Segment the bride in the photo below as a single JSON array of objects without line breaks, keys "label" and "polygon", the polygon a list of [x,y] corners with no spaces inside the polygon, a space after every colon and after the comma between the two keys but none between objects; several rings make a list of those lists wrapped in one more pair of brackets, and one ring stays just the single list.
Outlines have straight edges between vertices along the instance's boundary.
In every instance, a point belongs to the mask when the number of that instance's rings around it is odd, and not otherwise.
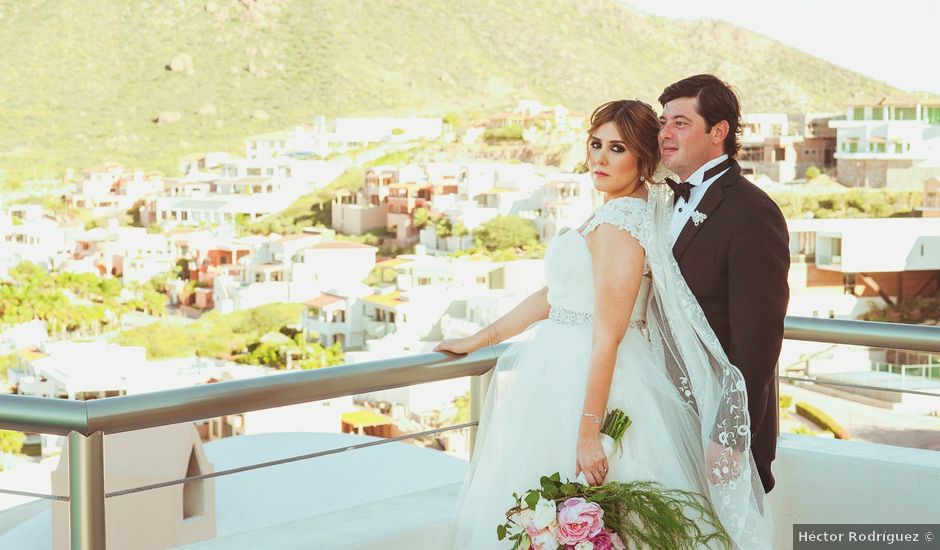
[{"label": "bride", "polygon": [[[750,455],[750,426],[744,380],[726,357],[674,261],[668,239],[673,196],[652,181],[660,160],[657,137],[661,124],[650,106],[640,101],[620,100],[601,105],[592,115],[587,144],[587,160],[595,188],[604,194],[604,202],[581,227],[565,230],[551,241],[545,256],[547,286],[528,297],[514,309],[472,337],[442,341],[435,350],[464,354],[521,334],[498,360],[487,395],[467,478],[457,502],[455,549],[499,548],[495,527],[505,521],[505,512],[513,503],[513,493],[538,487],[540,476],[556,472],[573,479],[581,472],[592,486],[610,481],[655,480],[669,488],[694,491],[706,497],[738,549],[771,548],[772,527],[766,497]],[[616,408],[624,410],[634,422],[623,437],[623,450],[606,457],[598,436],[606,410]]]}]

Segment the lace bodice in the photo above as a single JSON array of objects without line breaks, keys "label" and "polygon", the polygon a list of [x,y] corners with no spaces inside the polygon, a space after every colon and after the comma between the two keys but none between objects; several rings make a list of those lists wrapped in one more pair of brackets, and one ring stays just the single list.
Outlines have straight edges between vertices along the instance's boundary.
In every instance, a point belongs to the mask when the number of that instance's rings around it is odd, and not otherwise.
[{"label": "lace bodice", "polygon": [[[585,239],[589,233],[604,223],[608,223],[631,234],[639,240],[641,244],[647,242],[650,223],[648,206],[646,200],[630,197],[621,197],[609,201],[597,209],[594,215],[581,232],[575,229],[565,230],[551,241],[546,252],[545,265],[548,288],[548,302],[553,307],[585,314],[593,314],[595,306],[595,290],[592,258]],[[649,277],[643,277],[638,297],[630,321],[645,320],[647,300],[649,293]],[[649,268],[644,259],[644,274],[649,274]]]}]

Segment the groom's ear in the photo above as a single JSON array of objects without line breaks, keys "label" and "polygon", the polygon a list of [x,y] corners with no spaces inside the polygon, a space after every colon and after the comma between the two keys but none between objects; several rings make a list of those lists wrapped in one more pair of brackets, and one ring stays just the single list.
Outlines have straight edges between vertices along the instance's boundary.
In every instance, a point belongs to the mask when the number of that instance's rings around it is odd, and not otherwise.
[{"label": "groom's ear", "polygon": [[723,119],[711,127],[710,135],[714,144],[718,144],[722,143],[727,136],[729,132],[730,126],[728,122]]}]

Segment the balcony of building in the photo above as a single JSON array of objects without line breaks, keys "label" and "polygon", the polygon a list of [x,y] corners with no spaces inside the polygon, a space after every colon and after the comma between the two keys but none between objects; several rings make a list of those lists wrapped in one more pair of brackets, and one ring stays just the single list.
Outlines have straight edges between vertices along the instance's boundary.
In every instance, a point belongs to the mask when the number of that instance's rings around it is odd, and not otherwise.
[{"label": "balcony of building", "polygon": [[[368,549],[388,548],[449,549],[453,531],[451,518],[468,463],[452,455],[472,451],[474,427],[492,369],[507,343],[466,356],[425,353],[370,362],[85,402],[0,395],[0,428],[64,435],[69,442],[57,471],[36,491],[21,477],[0,477],[1,497],[23,499],[23,503],[0,513],[0,548],[170,548],[216,549],[267,548]],[[775,548],[792,548],[792,525],[800,523],[935,523],[940,514],[940,439],[934,421],[926,415],[916,435],[926,442],[921,448],[781,434],[774,469],[777,484],[770,497],[775,527]],[[202,419],[307,403],[314,405],[351,395],[460,379],[470,377],[470,421],[420,431],[390,432],[386,438],[336,433],[276,433],[226,438],[200,446],[190,441],[188,423]],[[790,317],[785,324],[788,340],[830,348],[834,344],[940,353],[940,327]],[[872,391],[920,397],[940,410],[940,380],[931,379],[932,368],[920,369],[921,384],[898,387],[786,369],[782,356],[779,383],[798,396],[819,386],[850,393]],[[447,435],[453,442],[448,453],[408,444],[419,439],[432,442]],[[175,431],[187,442],[182,453],[171,452],[159,430]],[[877,374],[914,377],[915,371],[892,372],[890,366]],[[168,533],[188,533],[188,538],[170,539]],[[135,479],[129,472],[135,467],[143,473]]]}]

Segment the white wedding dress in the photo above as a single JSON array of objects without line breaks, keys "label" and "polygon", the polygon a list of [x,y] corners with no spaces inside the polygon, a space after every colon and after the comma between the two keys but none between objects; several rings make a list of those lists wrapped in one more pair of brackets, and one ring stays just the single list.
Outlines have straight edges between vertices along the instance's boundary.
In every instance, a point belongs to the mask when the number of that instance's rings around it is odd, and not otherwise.
[{"label": "white wedding dress", "polygon": [[[610,223],[636,237],[645,246],[649,246],[653,225],[651,205],[641,199],[625,197],[607,201],[581,231],[569,228],[552,240],[545,255],[546,275],[551,312],[548,319],[533,324],[500,356],[487,394],[473,458],[457,506],[454,548],[475,550],[510,546],[496,538],[496,527],[505,521],[505,511],[514,504],[513,494],[539,487],[539,477],[556,472],[573,479],[576,467],[576,443],[588,376],[595,294],[591,256],[585,238],[602,223]],[[622,454],[615,450],[609,461],[607,481],[654,480],[668,487],[710,494],[702,451],[702,422],[691,411],[682,386],[670,374],[664,364],[662,345],[649,335],[656,325],[647,327],[647,314],[656,275],[647,264],[628,328],[618,350],[607,409],[622,408],[634,422],[624,436]],[[751,524],[735,541],[748,540],[741,548],[770,548],[768,524],[763,524],[755,537]]]}]

